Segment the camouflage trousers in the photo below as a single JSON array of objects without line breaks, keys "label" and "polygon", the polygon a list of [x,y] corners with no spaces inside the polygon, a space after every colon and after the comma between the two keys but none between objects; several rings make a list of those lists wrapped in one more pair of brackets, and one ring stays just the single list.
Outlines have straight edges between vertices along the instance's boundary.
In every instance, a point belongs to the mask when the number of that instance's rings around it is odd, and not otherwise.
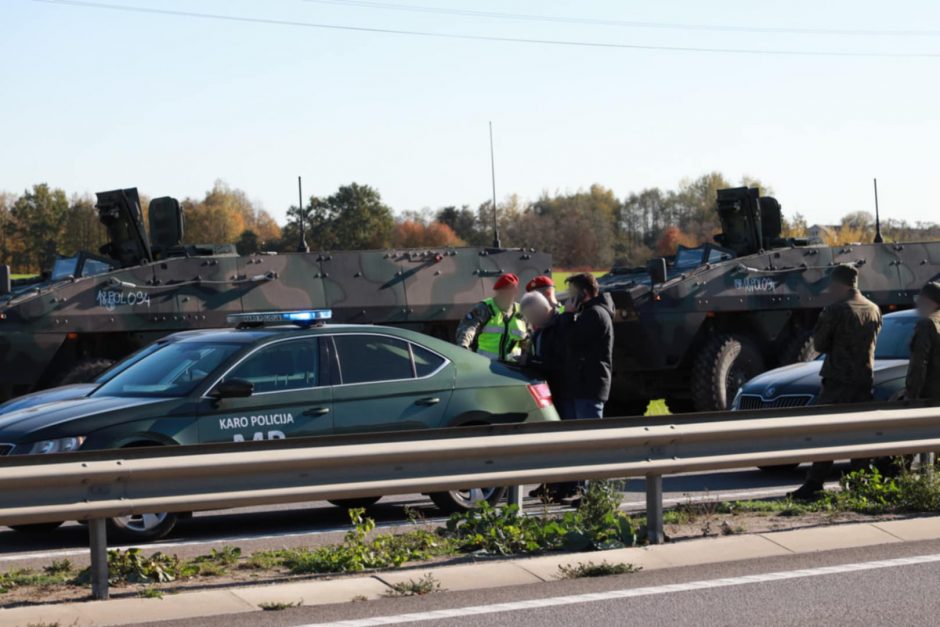
[{"label": "camouflage trousers", "polygon": [[[824,380],[820,397],[820,404],[844,404],[868,402],[873,400],[871,384],[856,385]],[[823,483],[826,479],[833,466],[834,461],[819,461],[813,463],[807,475],[807,482],[814,482]],[[868,460],[852,460],[854,467]]]}]

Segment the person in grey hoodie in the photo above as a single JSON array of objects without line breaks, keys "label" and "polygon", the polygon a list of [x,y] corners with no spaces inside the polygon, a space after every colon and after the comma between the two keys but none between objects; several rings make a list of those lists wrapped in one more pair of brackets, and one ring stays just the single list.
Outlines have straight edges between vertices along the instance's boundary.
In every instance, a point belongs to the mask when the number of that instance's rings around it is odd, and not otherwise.
[{"label": "person in grey hoodie", "polygon": [[564,399],[559,413],[562,419],[579,419],[602,418],[605,404],[609,398],[612,374],[612,357],[614,337],[613,322],[613,304],[608,294],[601,294],[596,278],[589,273],[571,275],[567,280],[570,302],[575,310],[575,319],[567,338],[568,348],[565,366],[569,398]]}]

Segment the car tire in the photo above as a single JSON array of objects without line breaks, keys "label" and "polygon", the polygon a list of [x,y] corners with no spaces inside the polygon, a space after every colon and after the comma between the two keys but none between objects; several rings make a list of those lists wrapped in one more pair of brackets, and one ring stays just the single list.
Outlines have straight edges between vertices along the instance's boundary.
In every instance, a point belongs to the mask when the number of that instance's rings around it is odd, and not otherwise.
[{"label": "car tire", "polygon": [[378,496],[373,497],[365,497],[346,499],[330,499],[328,502],[339,508],[346,509],[364,508],[367,509],[376,504],[382,497]]},{"label": "car tire", "polygon": [[443,513],[450,514],[467,512],[477,508],[482,501],[486,501],[491,505],[495,505],[506,495],[507,487],[491,487],[489,488],[477,488],[469,490],[460,490],[432,493],[428,495],[434,503]]},{"label": "car tire", "polygon": [[738,388],[753,377],[765,371],[765,362],[755,343],[746,337],[734,334],[719,334],[708,340],[693,365],[692,378],[692,394],[696,409],[702,411],[725,410],[729,408]]},{"label": "car tire", "polygon": [[175,526],[178,520],[178,514],[165,512],[161,513],[150,513],[109,519],[108,524],[109,534],[119,539],[133,543],[154,541],[167,536]]},{"label": "car tire", "polygon": [[63,375],[58,381],[58,385],[67,385],[79,383],[88,383],[93,381],[96,377],[116,363],[113,360],[101,358],[95,358],[93,359],[85,359],[80,361]]},{"label": "car tire", "polygon": [[[174,528],[181,517],[185,517],[185,513],[163,513],[150,513],[111,518],[108,522],[108,531],[110,536],[129,542],[148,542],[160,539],[168,535]],[[123,448],[134,448],[156,446],[160,446],[159,442],[145,441],[139,441],[128,445]]]},{"label": "car tire", "polygon": [[62,522],[52,522],[50,523],[42,523],[18,525],[13,525],[9,527],[19,533],[31,536],[36,536],[51,532],[61,526]]}]

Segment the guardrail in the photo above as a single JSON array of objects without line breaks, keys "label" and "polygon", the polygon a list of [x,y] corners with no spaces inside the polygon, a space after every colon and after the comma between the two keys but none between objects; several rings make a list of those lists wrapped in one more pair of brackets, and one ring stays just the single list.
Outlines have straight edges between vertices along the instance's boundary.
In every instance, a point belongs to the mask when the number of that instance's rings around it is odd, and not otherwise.
[{"label": "guardrail", "polygon": [[404,493],[464,489],[485,485],[516,485],[579,479],[646,477],[648,536],[652,543],[662,542],[662,475],[684,472],[924,452],[940,448],[940,408],[924,406],[913,408],[816,408],[789,416],[752,412],[734,420],[734,414],[658,419],[639,425],[636,418],[539,425],[506,425],[378,435],[314,438],[232,444],[130,449],[0,458],[0,524],[13,525],[72,520],[89,521],[93,592],[96,598],[108,597],[106,518],[161,511],[179,512]]}]

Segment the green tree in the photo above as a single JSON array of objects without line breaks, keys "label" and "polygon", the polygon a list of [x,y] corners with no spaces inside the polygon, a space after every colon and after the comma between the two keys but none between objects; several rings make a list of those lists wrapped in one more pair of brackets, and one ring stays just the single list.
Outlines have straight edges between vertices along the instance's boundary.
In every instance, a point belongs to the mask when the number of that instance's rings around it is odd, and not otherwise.
[{"label": "green tree", "polygon": [[63,227],[60,234],[58,245],[58,253],[64,255],[72,255],[80,251],[85,251],[97,253],[99,248],[106,242],[106,232],[98,217],[98,213],[91,198],[82,196],[73,196],[71,201],[63,218]]},{"label": "green tree", "polygon": [[246,255],[258,253],[261,249],[258,236],[253,230],[245,230],[240,236],[238,241],[236,243],[236,250],[241,255]]},{"label": "green tree", "polygon": [[436,215],[436,221],[448,226],[458,237],[469,245],[487,245],[493,240],[490,232],[488,240],[486,231],[480,228],[478,221],[478,215],[467,204],[460,207],[450,206],[440,209]]},{"label": "green tree", "polygon": [[64,190],[50,188],[47,183],[33,185],[32,190],[28,190],[15,201],[10,212],[13,220],[7,233],[23,245],[23,250],[14,256],[13,263],[15,272],[34,272],[51,267],[55,257],[56,247],[69,206]]},{"label": "green tree", "polygon": [[[388,248],[392,242],[395,226],[395,222],[391,209],[382,202],[379,192],[370,186],[353,183],[341,187],[328,198],[312,197],[306,209],[306,239],[312,250],[356,250]],[[287,211],[291,223],[283,229],[282,250],[296,250],[299,239],[298,212],[296,207],[292,207]]]}]

